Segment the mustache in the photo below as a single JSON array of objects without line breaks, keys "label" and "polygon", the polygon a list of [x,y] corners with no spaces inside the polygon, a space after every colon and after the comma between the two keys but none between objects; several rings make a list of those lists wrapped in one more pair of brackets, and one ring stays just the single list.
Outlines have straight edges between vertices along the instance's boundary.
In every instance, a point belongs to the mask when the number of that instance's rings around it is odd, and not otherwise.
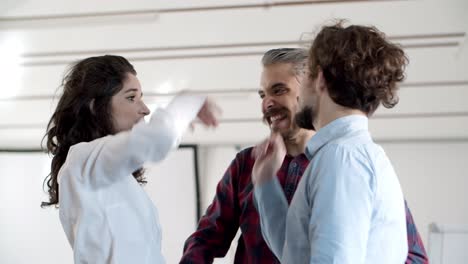
[{"label": "mustache", "polygon": [[280,114],[282,114],[289,111],[288,110],[288,109],[284,107],[276,107],[268,109],[267,109],[264,114],[262,119],[264,123],[269,124],[268,120],[273,116]]}]

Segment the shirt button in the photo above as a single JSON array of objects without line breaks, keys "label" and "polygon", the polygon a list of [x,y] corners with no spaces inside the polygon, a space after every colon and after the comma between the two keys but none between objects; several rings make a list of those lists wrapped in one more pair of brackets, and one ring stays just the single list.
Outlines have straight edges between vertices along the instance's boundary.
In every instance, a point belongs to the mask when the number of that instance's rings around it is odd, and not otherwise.
[{"label": "shirt button", "polygon": [[296,168],[297,166],[298,165],[294,162],[292,162],[292,165],[291,163],[292,168]]}]

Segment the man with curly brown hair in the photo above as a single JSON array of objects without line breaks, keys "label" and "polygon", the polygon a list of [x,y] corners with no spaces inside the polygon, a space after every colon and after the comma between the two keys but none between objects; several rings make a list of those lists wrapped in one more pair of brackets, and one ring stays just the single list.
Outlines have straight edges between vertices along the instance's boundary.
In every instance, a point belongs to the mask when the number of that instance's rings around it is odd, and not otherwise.
[{"label": "man with curly brown hair", "polygon": [[332,26],[324,26],[315,38],[309,51],[308,74],[302,85],[299,98],[300,111],[296,116],[297,125],[304,128],[315,128],[317,132],[307,143],[305,153],[310,161],[289,206],[276,175],[286,154],[286,147],[280,133],[273,131],[270,137],[256,147],[256,159],[252,174],[255,202],[260,216],[261,230],[266,242],[282,263],[404,263],[408,252],[404,197],[396,173],[382,148],[373,142],[368,129],[368,118],[381,103],[386,107],[392,107],[399,101],[396,92],[398,83],[404,79],[404,69],[407,63],[407,57],[401,48],[389,42],[377,28],[353,25],[346,27],[339,23]]}]

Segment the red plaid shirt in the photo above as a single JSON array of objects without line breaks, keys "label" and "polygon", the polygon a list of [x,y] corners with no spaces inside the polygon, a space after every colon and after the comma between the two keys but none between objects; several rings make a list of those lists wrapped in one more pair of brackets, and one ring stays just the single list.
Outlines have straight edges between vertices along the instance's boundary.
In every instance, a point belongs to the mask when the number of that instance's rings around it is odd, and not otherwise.
[{"label": "red plaid shirt", "polygon": [[[214,258],[224,257],[230,247],[231,243],[240,227],[241,233],[235,255],[235,264],[263,264],[280,263],[268,247],[261,234],[259,216],[253,203],[253,186],[251,182],[251,174],[254,163],[251,153],[252,147],[238,153],[225,173],[217,187],[216,194],[212,203],[208,208],[205,214],[200,220],[197,230],[187,240],[184,247],[184,253],[180,263],[184,264],[201,263],[212,263]],[[298,157],[286,156],[277,176],[284,190],[288,203],[290,203],[302,175],[308,165],[309,161],[305,155],[301,153]],[[406,206],[409,253],[406,264],[428,263],[424,247],[408,207]]]}]

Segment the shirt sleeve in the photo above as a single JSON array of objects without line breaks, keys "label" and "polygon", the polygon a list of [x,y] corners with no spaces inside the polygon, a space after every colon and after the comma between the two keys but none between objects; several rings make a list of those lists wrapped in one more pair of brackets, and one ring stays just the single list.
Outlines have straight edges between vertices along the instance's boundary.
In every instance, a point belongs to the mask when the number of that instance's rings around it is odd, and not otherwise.
[{"label": "shirt sleeve", "polygon": [[285,241],[286,223],[288,208],[288,203],[281,186],[277,177],[273,177],[272,179],[254,187],[254,203],[260,216],[261,232],[266,243],[278,259],[281,259]]},{"label": "shirt sleeve", "polygon": [[367,245],[372,213],[372,205],[374,197],[374,173],[364,158],[343,147],[332,145],[323,150],[323,154],[317,157],[319,164],[326,164],[326,166],[318,166],[311,171],[313,177],[307,177],[308,197],[311,207],[311,211],[308,230],[310,242],[310,263],[365,263]]},{"label": "shirt sleeve", "polygon": [[84,160],[84,173],[81,175],[92,175],[91,179],[82,179],[89,180],[91,185],[96,187],[114,182],[122,177],[128,177],[133,172],[143,166],[146,161],[157,162],[165,158],[171,150],[177,146],[184,132],[195,117],[205,101],[205,97],[195,96],[181,96],[175,98],[166,109],[157,109],[153,114],[149,122],[140,122],[134,126],[131,130],[108,136],[86,143],[81,143],[74,146],[70,149],[68,160],[79,160],[81,165]]},{"label": "shirt sleeve", "polygon": [[427,264],[429,263],[427,254],[423,243],[417,228],[410,210],[405,200],[406,216],[407,232],[408,242],[408,246],[409,252],[405,264]]},{"label": "shirt sleeve", "polygon": [[231,243],[237,232],[239,225],[240,210],[238,205],[237,192],[239,181],[240,168],[243,161],[242,154],[238,154],[235,160],[233,160],[219,183],[218,183],[213,201],[200,220],[196,231],[186,240],[182,257],[180,263],[192,264],[197,263],[212,263],[215,257],[224,257],[229,249]]}]

